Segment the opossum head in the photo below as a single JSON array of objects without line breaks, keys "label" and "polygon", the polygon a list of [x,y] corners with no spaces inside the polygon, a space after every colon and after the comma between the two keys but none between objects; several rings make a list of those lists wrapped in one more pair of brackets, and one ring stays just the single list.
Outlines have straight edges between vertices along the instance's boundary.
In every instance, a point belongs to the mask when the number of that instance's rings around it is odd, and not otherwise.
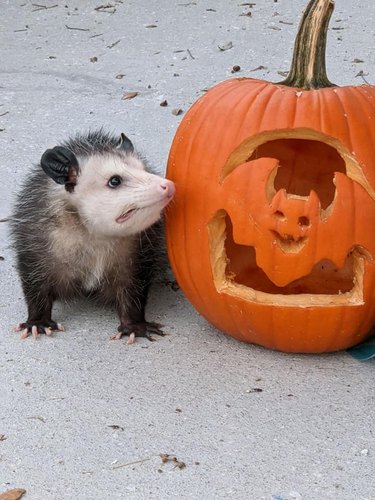
[{"label": "opossum head", "polygon": [[58,146],[45,152],[41,161],[42,168],[57,184],[61,184],[61,193],[68,201],[69,205],[75,208],[82,222],[91,233],[119,237],[136,234],[146,229],[159,219],[162,211],[172,198],[175,190],[173,182],[147,171],[143,162],[134,151],[131,141],[123,133],[117,147],[96,151],[92,151],[88,154],[76,156],[72,150],[64,146]]}]

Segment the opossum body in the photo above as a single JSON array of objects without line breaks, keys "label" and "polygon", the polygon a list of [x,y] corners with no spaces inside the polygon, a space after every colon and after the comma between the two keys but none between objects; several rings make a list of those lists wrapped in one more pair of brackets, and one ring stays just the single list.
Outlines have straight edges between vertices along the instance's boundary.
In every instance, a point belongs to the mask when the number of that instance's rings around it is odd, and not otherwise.
[{"label": "opossum body", "polygon": [[120,140],[100,130],[86,135],[80,135],[44,153],[39,166],[30,172],[18,197],[11,223],[11,231],[17,258],[17,265],[28,309],[28,320],[16,326],[22,338],[63,329],[61,325],[51,319],[52,307],[55,300],[69,300],[78,296],[94,296],[102,302],[115,305],[120,321],[116,338],[129,334],[130,342],[137,336],[144,336],[152,340],[151,334],[163,335],[159,325],[145,321],[145,307],[154,264],[161,237],[160,216],[163,209],[174,196],[174,183],[146,170],[145,164],[134,150],[131,141],[122,134]]}]

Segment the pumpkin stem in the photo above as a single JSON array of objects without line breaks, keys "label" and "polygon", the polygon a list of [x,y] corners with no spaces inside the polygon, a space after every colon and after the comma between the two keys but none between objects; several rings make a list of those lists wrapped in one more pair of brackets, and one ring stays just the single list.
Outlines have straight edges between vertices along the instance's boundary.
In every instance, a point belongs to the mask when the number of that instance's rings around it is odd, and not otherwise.
[{"label": "pumpkin stem", "polygon": [[327,33],[329,23],[334,7],[334,0],[310,0],[301,20],[295,42],[292,62],[288,77],[279,84],[304,89],[316,89],[335,86],[327,77],[325,60]]}]

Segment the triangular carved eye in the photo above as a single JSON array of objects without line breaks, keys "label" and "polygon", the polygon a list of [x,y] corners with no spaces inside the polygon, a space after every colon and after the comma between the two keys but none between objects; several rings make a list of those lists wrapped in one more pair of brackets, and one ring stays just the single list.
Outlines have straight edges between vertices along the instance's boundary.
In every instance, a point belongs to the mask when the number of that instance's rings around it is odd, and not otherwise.
[{"label": "triangular carved eye", "polygon": [[266,142],[255,149],[249,159],[251,161],[263,157],[273,158],[279,160],[279,167],[274,182],[275,191],[285,189],[287,193],[302,196],[308,196],[311,190],[316,192],[320,200],[322,209],[326,209],[333,201],[335,193],[335,187],[333,181],[335,172],[346,173],[345,162],[336,149],[326,143],[315,140],[292,138],[286,139],[282,138]]}]

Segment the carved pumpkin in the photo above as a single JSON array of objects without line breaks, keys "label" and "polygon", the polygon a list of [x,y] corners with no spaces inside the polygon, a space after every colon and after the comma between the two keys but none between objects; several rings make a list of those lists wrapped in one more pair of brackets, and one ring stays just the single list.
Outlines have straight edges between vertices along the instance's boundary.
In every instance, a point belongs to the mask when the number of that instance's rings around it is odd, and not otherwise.
[{"label": "carved pumpkin", "polygon": [[225,81],[210,90],[193,105],[182,121],[174,139],[169,158],[167,176],[175,182],[177,190],[174,205],[167,214],[166,226],[168,254],[178,282],[186,295],[199,312],[220,330],[238,339],[289,352],[327,352],[349,347],[364,340],[375,320],[375,115],[375,87],[336,87],[327,80],[325,69],[325,49],[328,24],[333,8],[332,0],[312,0],[305,11],[296,41],[291,70],[286,81],[277,84],[244,78]]}]

